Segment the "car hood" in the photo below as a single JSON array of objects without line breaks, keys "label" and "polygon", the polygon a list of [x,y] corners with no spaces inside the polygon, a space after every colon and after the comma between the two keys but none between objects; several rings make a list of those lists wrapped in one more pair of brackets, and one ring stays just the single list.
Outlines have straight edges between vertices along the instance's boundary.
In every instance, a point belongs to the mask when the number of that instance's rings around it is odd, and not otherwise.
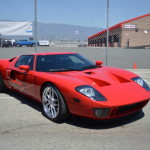
[{"label": "car hood", "polygon": [[107,103],[107,104],[112,106],[112,105],[116,106],[117,105],[124,105],[129,103],[134,103],[142,100],[146,100],[150,98],[150,92],[148,92],[142,87],[138,85],[138,84],[131,80],[132,78],[137,77],[137,75],[126,70],[116,68],[106,67],[101,67],[103,68],[84,70],[86,71],[75,71],[59,73],[62,75],[69,76],[76,80],[80,80],[84,85],[90,85],[99,91],[105,98],[109,100]]},{"label": "car hood", "polygon": [[81,80],[79,81],[84,82],[85,85],[89,85],[93,86],[102,87],[114,85],[124,83],[131,82],[131,78],[136,77],[138,76],[128,71],[121,69],[114,68],[108,67],[103,67],[101,68],[91,69],[83,71],[72,71],[59,73],[59,75],[71,77],[74,79]]}]

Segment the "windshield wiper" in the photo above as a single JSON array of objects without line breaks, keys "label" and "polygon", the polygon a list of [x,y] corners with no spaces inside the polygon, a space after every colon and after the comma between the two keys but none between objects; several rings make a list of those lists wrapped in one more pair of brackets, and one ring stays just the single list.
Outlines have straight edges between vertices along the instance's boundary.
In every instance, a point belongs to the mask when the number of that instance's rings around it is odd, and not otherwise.
[{"label": "windshield wiper", "polygon": [[49,72],[57,72],[70,71],[83,71],[83,69],[70,68],[63,68],[59,69],[49,69]]},{"label": "windshield wiper", "polygon": [[82,69],[90,69],[99,68],[99,66],[95,65],[90,65],[88,66],[82,67]]},{"label": "windshield wiper", "polygon": [[62,68],[63,70],[70,71],[82,71],[84,69],[78,68],[70,68],[66,67],[68,68]]}]

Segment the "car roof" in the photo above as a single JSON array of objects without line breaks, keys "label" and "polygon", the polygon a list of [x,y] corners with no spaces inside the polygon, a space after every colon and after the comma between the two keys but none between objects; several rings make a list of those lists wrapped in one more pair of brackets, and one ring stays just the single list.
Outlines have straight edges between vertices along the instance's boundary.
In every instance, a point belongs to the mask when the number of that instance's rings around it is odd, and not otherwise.
[{"label": "car roof", "polygon": [[66,54],[78,54],[74,52],[45,52],[47,53],[43,52],[45,53],[36,53],[24,54],[27,55],[38,55],[36,56],[41,55],[53,55]]}]

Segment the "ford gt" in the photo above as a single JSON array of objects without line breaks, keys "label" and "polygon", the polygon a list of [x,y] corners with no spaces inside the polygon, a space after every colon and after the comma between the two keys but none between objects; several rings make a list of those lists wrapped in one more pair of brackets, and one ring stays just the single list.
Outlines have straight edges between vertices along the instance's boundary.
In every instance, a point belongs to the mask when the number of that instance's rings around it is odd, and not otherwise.
[{"label": "ford gt", "polygon": [[95,64],[90,61],[77,53],[69,52],[55,52],[51,53],[37,53],[21,55],[11,59],[0,59],[0,92],[2,92],[6,89],[18,91],[18,92],[35,100],[41,103],[43,107],[43,111],[46,117],[52,121],[56,122],[61,121],[67,119],[71,115],[75,115],[88,118],[95,119],[111,119],[120,117],[128,115],[136,112],[142,109],[149,102],[150,98],[150,88],[148,84],[141,78],[137,75],[126,70],[105,66],[102,65],[103,61],[96,61]]}]

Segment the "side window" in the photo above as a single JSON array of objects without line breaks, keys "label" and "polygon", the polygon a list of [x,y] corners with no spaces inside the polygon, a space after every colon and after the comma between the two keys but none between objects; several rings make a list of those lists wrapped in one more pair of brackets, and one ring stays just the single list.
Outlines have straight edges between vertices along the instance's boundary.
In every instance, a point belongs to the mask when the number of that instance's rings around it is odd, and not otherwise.
[{"label": "side window", "polygon": [[33,70],[34,56],[32,55],[22,55],[22,57],[21,55],[15,65],[16,68],[17,66],[17,68],[21,65],[29,65],[30,66],[30,70]]}]

